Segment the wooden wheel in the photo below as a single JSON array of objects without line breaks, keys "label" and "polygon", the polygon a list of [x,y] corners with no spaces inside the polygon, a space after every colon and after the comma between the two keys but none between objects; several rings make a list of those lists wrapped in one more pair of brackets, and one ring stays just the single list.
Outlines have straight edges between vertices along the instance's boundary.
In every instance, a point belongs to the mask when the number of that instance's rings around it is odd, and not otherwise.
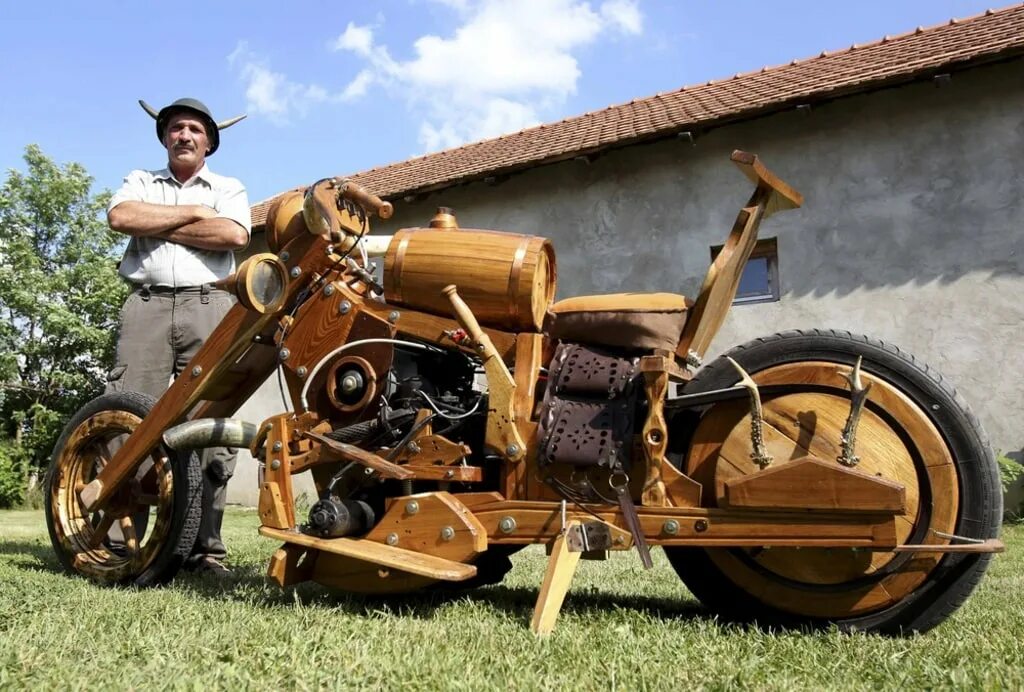
[{"label": "wooden wheel", "polygon": [[52,543],[64,568],[103,583],[133,583],[147,585],[170,579],[188,555],[195,540],[200,518],[201,475],[197,456],[176,454],[162,447],[155,448],[138,469],[102,510],[87,512],[79,499],[80,490],[96,477],[126,437],[139,426],[154,402],[150,397],[135,393],[116,393],[101,396],[83,407],[68,424],[55,448],[47,478],[48,497],[45,508]]},{"label": "wooden wheel", "polygon": [[[902,543],[944,544],[949,533],[982,539],[996,536],[1000,515],[993,510],[1000,500],[991,452],[977,423],[952,390],[933,373],[896,349],[859,337],[842,334],[793,332],[753,342],[730,352],[764,389],[764,437],[768,452],[777,464],[809,454],[824,460],[835,460],[841,452],[840,438],[850,407],[849,387],[845,379],[858,355],[863,357],[863,379],[872,383],[857,434],[858,470],[905,485],[908,511],[897,519],[897,540]],[[833,549],[669,549],[669,557],[688,586],[700,599],[729,616],[773,622],[835,622],[845,627],[889,631],[929,629],[943,619],[968,595],[987,564],[987,556],[970,557],[923,553],[894,553]],[[683,463],[685,471],[704,486],[704,504],[715,507],[722,499],[724,482],[758,471],[750,458],[750,408],[744,400],[710,407],[695,425]],[[717,361],[701,372],[686,392],[732,385],[738,378]]]}]

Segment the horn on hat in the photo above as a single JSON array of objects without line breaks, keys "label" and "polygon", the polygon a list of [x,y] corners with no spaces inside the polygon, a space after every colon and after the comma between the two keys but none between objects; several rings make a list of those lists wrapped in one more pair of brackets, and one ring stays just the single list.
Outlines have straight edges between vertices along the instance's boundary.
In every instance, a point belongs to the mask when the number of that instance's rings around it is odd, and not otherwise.
[{"label": "horn on hat", "polygon": [[243,119],[247,117],[247,114],[244,114],[222,121],[216,123],[218,130],[222,130],[227,128],[235,124]]},{"label": "horn on hat", "polygon": [[138,103],[154,120],[158,120],[158,111],[153,108],[143,100],[139,99]]}]

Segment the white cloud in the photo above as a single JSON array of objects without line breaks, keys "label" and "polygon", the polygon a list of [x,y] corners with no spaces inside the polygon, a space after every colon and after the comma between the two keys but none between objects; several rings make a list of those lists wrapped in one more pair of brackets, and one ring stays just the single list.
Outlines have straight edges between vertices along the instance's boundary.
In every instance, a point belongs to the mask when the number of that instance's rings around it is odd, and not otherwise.
[{"label": "white cloud", "polygon": [[252,53],[245,42],[240,42],[228,57],[229,64],[236,69],[246,85],[247,113],[252,114],[263,114],[274,124],[283,125],[288,123],[293,115],[303,116],[314,105],[328,101],[331,97],[326,89],[316,84],[303,84],[289,80],[286,75],[272,70]]},{"label": "white cloud", "polygon": [[296,82],[270,68],[266,60],[256,57],[242,41],[228,59],[245,83],[249,112],[264,115],[277,124],[285,124],[317,104],[363,98],[372,84],[407,101],[419,118],[420,143],[428,152],[527,128],[555,115],[559,106],[575,92],[582,73],[576,56],[581,49],[611,34],[635,36],[643,32],[643,19],[636,0],[606,0],[595,10],[587,0],[430,0],[454,12],[456,29],[448,36],[422,35],[413,42],[409,60],[394,60],[386,46],[378,43],[373,28],[349,22],[342,33],[326,44],[329,50],[351,55],[361,69],[341,90],[331,91],[319,85]]},{"label": "white cloud", "polygon": [[352,52],[368,65],[346,88],[346,94],[362,94],[370,82],[378,82],[406,94],[414,107],[425,113],[420,129],[421,144],[430,151],[533,126],[574,92],[581,74],[575,52],[612,30],[634,35],[642,33],[642,18],[634,0],[607,0],[596,13],[589,3],[578,0],[481,0],[475,3],[434,0],[461,10],[462,23],[449,38],[426,34],[413,42],[413,57],[406,61],[394,61],[386,47],[375,43],[371,28],[350,24],[332,45],[335,50]]},{"label": "white cloud", "polygon": [[631,0],[608,0],[601,5],[600,12],[602,16],[626,33],[636,35],[642,34],[642,17],[636,4]]}]

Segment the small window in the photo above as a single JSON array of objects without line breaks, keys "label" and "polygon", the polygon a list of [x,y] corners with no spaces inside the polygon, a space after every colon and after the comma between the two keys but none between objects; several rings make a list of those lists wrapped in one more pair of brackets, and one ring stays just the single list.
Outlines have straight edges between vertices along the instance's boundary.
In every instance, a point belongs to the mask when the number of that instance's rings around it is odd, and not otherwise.
[{"label": "small window", "polygon": [[[758,240],[753,250],[741,276],[739,286],[733,304],[772,302],[779,301],[780,297],[779,286],[777,243],[775,237]],[[716,259],[723,246],[712,246],[711,251],[712,262]]]}]

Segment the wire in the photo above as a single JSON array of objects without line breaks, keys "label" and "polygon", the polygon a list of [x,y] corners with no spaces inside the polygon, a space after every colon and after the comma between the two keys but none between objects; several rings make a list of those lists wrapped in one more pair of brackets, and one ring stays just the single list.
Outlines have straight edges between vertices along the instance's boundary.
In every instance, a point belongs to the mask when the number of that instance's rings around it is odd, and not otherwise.
[{"label": "wire", "polygon": [[438,406],[426,393],[421,390],[417,390],[417,392],[435,412],[438,415],[446,419],[454,421],[465,419],[476,413],[484,397],[483,395],[479,396],[473,407],[468,411],[461,414],[449,414],[442,412]]},{"label": "wire", "polygon": [[444,351],[420,343],[386,338],[372,338],[359,340],[347,343],[333,350],[320,360],[312,369],[307,376],[300,394],[300,403],[304,412],[309,410],[308,403],[306,397],[308,390],[315,376],[324,364],[337,355],[355,346],[378,343],[388,343],[431,351]]}]

